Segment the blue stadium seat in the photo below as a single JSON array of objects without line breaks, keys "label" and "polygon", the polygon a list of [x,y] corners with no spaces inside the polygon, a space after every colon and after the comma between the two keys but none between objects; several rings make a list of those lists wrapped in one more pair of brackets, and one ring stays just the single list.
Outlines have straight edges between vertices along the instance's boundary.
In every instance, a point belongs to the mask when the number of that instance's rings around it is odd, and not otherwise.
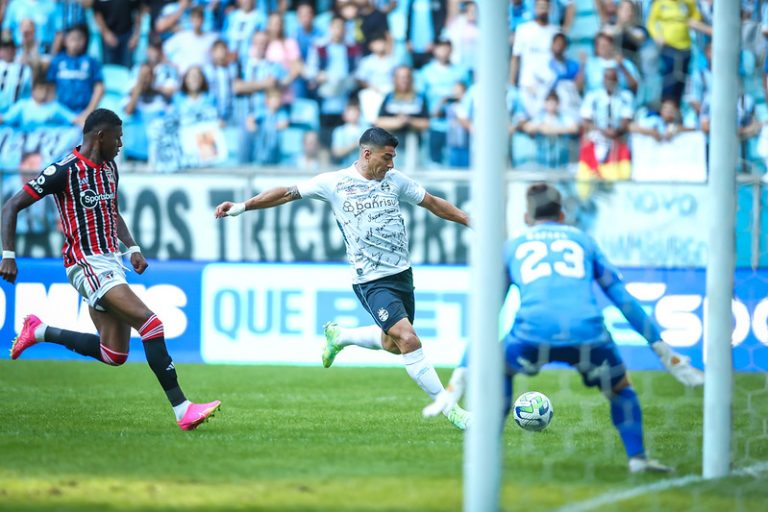
[{"label": "blue stadium seat", "polygon": [[126,94],[117,94],[113,92],[107,91],[100,101],[98,106],[101,108],[105,108],[113,111],[122,117],[125,115],[123,109],[126,99]]},{"label": "blue stadium seat", "polygon": [[290,115],[290,124],[306,129],[315,130],[319,129],[319,106],[317,102],[313,100],[304,98],[295,98],[291,104]]},{"label": "blue stadium seat", "polygon": [[103,66],[104,83],[106,92],[123,96],[129,94],[134,81],[130,70],[124,66],[107,64]]},{"label": "blue stadium seat", "polygon": [[518,167],[535,162],[537,154],[537,148],[535,140],[526,134],[516,133],[512,137],[512,152],[513,166]]},{"label": "blue stadium seat", "polygon": [[282,163],[290,163],[295,162],[296,158],[303,152],[303,137],[306,130],[298,127],[289,127],[280,132],[280,142],[282,158]]}]

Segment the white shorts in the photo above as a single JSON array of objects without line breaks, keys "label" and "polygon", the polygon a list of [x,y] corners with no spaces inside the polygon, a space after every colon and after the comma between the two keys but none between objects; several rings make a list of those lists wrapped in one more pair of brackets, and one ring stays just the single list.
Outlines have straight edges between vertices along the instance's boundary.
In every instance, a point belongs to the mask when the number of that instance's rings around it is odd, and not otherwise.
[{"label": "white shorts", "polygon": [[109,290],[121,284],[127,284],[124,267],[119,254],[111,253],[110,254],[86,256],[84,260],[78,260],[74,265],[67,268],[66,273],[69,280],[72,285],[90,306],[100,311],[106,311],[98,302]]}]

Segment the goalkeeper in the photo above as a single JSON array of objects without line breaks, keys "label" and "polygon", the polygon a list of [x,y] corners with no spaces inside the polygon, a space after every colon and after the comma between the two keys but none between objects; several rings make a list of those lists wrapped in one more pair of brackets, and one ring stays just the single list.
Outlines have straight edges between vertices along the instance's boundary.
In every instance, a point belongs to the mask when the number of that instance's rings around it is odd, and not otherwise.
[{"label": "goalkeeper", "polygon": [[[580,230],[563,224],[562,200],[559,192],[549,184],[538,183],[530,186],[526,194],[526,222],[530,227],[505,245],[505,260],[507,285],[516,284],[520,292],[520,305],[513,327],[504,340],[506,368],[505,381],[505,417],[509,412],[512,400],[512,378],[516,374],[536,375],[544,364],[551,362],[567,363],[579,371],[586,386],[599,388],[609,401],[611,418],[620,436],[628,457],[630,472],[669,472],[671,468],[647,457],[644,445],[641,408],[620,355],[604,324],[604,320],[596,299],[595,282],[615,305],[619,307],[631,325],[646,339],[665,367],[676,379],[688,386],[703,385],[703,373],[690,365],[689,359],[673,352],[661,338],[660,332],[633,296],[628,293],[616,268],[609,263],[592,238]],[[460,365],[455,371],[448,387],[423,411],[426,416],[435,415],[459,400],[463,392],[467,365],[466,353]]]}]

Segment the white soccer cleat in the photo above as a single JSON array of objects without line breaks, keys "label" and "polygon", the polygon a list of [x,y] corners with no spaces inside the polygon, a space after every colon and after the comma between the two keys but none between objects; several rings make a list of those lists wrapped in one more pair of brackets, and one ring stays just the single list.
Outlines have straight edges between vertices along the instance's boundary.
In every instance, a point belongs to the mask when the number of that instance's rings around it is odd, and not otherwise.
[{"label": "white soccer cleat", "polygon": [[663,365],[674,378],[683,384],[690,387],[700,386],[704,384],[704,373],[691,365],[689,357],[673,352],[669,345],[662,341],[657,341],[651,345],[652,349],[659,357]]},{"label": "white soccer cleat", "polygon": [[640,473],[669,473],[673,471],[673,468],[665,465],[654,459],[649,459],[642,457],[634,457],[629,459],[629,472],[633,474]]},{"label": "white soccer cleat", "polygon": [[423,417],[434,417],[439,415],[445,411],[450,410],[457,403],[458,399],[453,392],[446,389],[439,393],[435,400],[435,401],[423,408],[422,413]]}]

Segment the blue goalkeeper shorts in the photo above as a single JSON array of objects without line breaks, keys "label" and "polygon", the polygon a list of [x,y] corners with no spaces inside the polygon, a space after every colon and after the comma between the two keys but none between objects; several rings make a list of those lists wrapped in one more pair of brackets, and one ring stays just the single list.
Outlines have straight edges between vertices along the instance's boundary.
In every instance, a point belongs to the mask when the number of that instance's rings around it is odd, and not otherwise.
[{"label": "blue goalkeeper shorts", "polygon": [[524,342],[508,335],[504,341],[505,358],[508,369],[514,374],[536,375],[546,363],[556,362],[565,363],[573,367],[581,374],[584,384],[589,387],[599,387],[602,391],[607,393],[626,376],[626,367],[614,342],[594,344],[570,345],[554,345]]}]

